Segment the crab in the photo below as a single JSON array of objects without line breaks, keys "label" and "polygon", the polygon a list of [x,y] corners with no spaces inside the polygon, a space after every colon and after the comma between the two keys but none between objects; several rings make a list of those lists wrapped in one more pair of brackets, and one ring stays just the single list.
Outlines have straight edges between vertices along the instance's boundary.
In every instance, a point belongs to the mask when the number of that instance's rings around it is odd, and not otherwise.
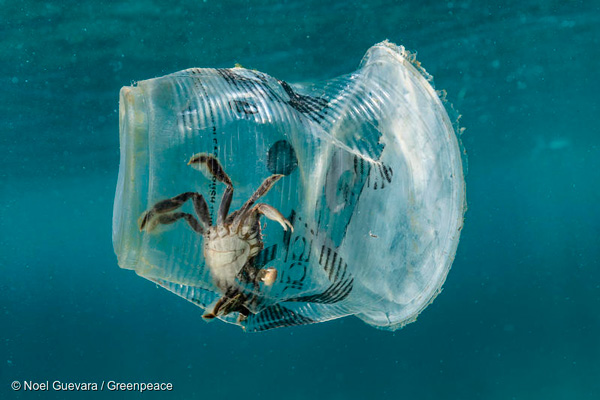
[{"label": "crab", "polygon": [[[288,228],[293,232],[292,224],[275,208],[265,203],[255,203],[258,199],[266,194],[283,175],[275,174],[265,179],[259,187],[241,208],[229,214],[234,189],[231,180],[216,157],[205,153],[198,153],[189,160],[187,164],[226,185],[218,210],[216,225],[213,225],[206,201],[200,193],[186,192],[171,198],[157,202],[152,208],[144,212],[137,221],[140,231],[151,231],[161,224],[171,224],[182,219],[197,233],[203,236],[203,254],[214,283],[222,295],[212,308],[202,316],[207,320],[239,311],[238,323],[243,321],[250,315],[252,298],[244,289],[240,283],[250,283],[257,292],[262,282],[265,286],[272,286],[277,277],[277,270],[273,268],[255,268],[254,259],[263,248],[260,220],[261,215],[280,224],[285,232]],[[191,198],[196,216],[177,210]]]}]

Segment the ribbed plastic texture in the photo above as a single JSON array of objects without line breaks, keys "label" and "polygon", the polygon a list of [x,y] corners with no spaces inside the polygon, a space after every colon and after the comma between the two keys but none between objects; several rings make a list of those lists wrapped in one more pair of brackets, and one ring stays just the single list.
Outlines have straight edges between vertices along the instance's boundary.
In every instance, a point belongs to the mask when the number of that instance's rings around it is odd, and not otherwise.
[{"label": "ribbed plastic texture", "polygon": [[[193,231],[182,219],[172,224],[160,224],[150,232],[139,230],[138,218],[156,203],[185,192],[197,192],[205,198],[214,224],[225,184],[186,165],[194,154],[205,153],[215,157],[232,180],[234,192],[230,211],[238,210],[266,178],[274,174],[284,175],[260,201],[277,209],[293,225],[293,231],[284,231],[278,222],[261,217],[263,250],[249,262],[256,268],[276,268],[278,277],[272,285],[241,286],[257,300],[247,319],[237,323],[237,312],[220,317],[225,321],[242,325],[248,331],[313,323],[353,315],[378,328],[396,329],[413,320],[438,294],[455,256],[465,208],[465,189],[459,141],[444,106],[425,73],[404,48],[385,41],[369,49],[356,72],[319,85],[305,86],[291,85],[260,72],[241,68],[223,69],[190,69],[122,88],[120,100],[120,134],[121,158],[113,221],[113,240],[120,267],[129,269],[209,311],[222,294],[205,263],[204,236]],[[191,200],[180,211],[194,214]]]}]

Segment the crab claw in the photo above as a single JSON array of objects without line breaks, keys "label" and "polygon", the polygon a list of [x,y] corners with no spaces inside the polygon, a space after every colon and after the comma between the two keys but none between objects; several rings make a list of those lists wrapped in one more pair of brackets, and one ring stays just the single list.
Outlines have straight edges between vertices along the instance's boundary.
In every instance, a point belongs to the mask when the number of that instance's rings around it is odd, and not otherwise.
[{"label": "crab claw", "polygon": [[267,286],[271,286],[275,281],[277,277],[277,270],[274,268],[269,268],[265,269],[261,269],[259,273],[259,279]]}]

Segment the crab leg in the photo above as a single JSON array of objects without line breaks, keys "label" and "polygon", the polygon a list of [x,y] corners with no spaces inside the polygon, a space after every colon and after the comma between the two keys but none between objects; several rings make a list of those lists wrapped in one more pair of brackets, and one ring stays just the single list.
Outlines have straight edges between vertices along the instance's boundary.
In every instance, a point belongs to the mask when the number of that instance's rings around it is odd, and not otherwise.
[{"label": "crab leg", "polygon": [[267,178],[263,181],[261,185],[254,193],[250,198],[239,210],[233,222],[234,229],[237,229],[242,222],[248,217],[248,211],[260,197],[264,196],[272,187],[276,182],[284,176],[280,174],[276,174]]},{"label": "crab leg", "polygon": [[[241,222],[244,225],[252,226],[262,213],[266,218],[278,222],[286,232],[288,227],[289,227],[293,233],[293,227],[291,223],[276,209],[268,204],[262,203],[258,203],[248,212],[246,213],[245,217],[243,216]],[[246,219],[251,219],[250,223],[246,223]]]},{"label": "crab leg", "polygon": [[[193,201],[194,208],[197,215],[200,220],[200,224],[194,219],[196,225],[206,229],[211,226],[211,220],[207,204],[202,195],[194,192],[186,192],[169,199],[157,202],[149,211],[142,214],[138,220],[138,224],[140,231],[145,229],[149,231],[153,229],[159,223],[171,223],[180,218],[185,218],[190,223],[188,217],[180,216],[171,222],[161,222],[157,220],[149,225],[147,224],[157,215],[166,214],[179,208],[188,200],[191,198]],[[194,218],[189,213],[189,217]],[[186,213],[175,213],[178,214],[184,214]],[[192,228],[196,230],[193,225]]]},{"label": "crab leg", "polygon": [[[205,320],[209,320],[213,319],[218,316],[223,315],[227,315],[233,312],[240,312],[241,320],[244,320],[251,313],[243,304],[247,298],[243,294],[238,292],[239,293],[226,294],[219,299],[213,308],[213,310],[204,314],[203,317]],[[239,318],[237,322],[241,322]]]},{"label": "crab leg", "polygon": [[194,216],[188,213],[178,212],[174,213],[161,214],[157,217],[151,220],[147,226],[147,230],[149,231],[155,228],[159,224],[171,224],[182,218],[186,220],[186,221],[194,231],[200,234],[204,234],[204,230],[202,226]]},{"label": "crab leg", "polygon": [[210,320],[215,318],[218,314],[217,314],[219,310],[223,304],[226,300],[226,298],[225,297],[221,297],[217,302],[213,308],[214,309],[210,312],[205,313],[202,317],[206,320]]},{"label": "crab leg", "polygon": [[200,170],[204,175],[208,177],[212,176],[227,186],[221,200],[217,216],[217,225],[221,225],[225,220],[229,211],[233,194],[233,185],[228,175],[227,175],[219,161],[213,156],[206,153],[199,153],[193,156],[192,156],[188,163],[190,165],[194,168]]}]

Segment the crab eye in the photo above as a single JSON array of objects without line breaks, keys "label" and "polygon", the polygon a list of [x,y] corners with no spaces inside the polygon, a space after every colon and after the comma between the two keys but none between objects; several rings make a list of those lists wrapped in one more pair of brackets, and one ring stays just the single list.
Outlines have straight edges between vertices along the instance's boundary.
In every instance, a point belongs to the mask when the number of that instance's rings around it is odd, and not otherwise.
[{"label": "crab eye", "polygon": [[[460,142],[455,128],[427,73],[407,50],[386,41],[370,48],[356,71],[321,84],[292,85],[252,69],[189,69],[122,89],[120,102],[121,160],[113,220],[113,240],[120,267],[132,270],[204,308],[221,300],[209,316],[244,325],[248,331],[319,322],[351,315],[379,328],[394,329],[414,320],[439,292],[456,253],[465,207],[465,190]],[[210,247],[210,267],[202,250]],[[204,173],[210,179],[201,179],[196,169]]]}]

